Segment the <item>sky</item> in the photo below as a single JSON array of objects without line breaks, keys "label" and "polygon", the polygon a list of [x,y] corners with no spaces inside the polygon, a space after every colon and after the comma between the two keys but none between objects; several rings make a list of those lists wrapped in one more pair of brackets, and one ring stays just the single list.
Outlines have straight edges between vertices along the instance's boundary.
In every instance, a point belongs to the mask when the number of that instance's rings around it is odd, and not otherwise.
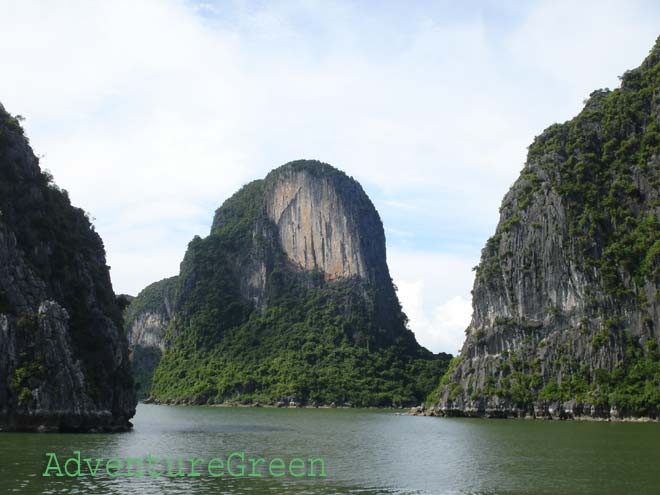
[{"label": "sky", "polygon": [[89,212],[105,244],[115,292],[136,294],[149,283],[176,274],[188,242],[196,235],[208,235],[214,210],[242,185],[289,161],[306,157],[329,163],[358,179],[380,213],[386,233],[389,267],[418,342],[435,352],[458,352],[471,316],[472,267],[478,263],[481,248],[497,226],[499,203],[524,166],[527,145],[550,124],[567,120],[579,112],[586,97],[595,89],[618,86],[618,75],[641,64],[660,32],[660,3],[649,1],[442,1],[428,2],[297,0],[239,1],[126,0],[49,2],[25,0],[0,0],[0,101],[10,113],[25,116],[24,127],[43,168],[51,170],[58,185],[68,190],[73,203]]}]

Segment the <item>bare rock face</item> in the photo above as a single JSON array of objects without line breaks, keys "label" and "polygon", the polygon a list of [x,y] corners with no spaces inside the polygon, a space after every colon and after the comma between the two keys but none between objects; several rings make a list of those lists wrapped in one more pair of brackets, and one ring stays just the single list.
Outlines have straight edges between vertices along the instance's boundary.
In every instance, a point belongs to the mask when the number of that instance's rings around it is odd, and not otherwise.
[{"label": "bare rock face", "polygon": [[[25,316],[15,324],[5,315],[0,315],[0,352],[7,356],[8,369],[12,369],[8,395],[2,397],[7,405],[12,403],[13,395],[17,394],[17,411],[11,411],[7,406],[0,413],[4,419],[4,429],[32,430],[41,432],[106,430],[111,431],[126,429],[126,425],[118,422],[111,408],[98,407],[94,401],[79,360],[74,357],[69,332],[69,314],[55,302],[46,300],[41,303],[36,314]],[[16,359],[18,349],[28,349],[23,351],[20,359]],[[29,361],[24,355],[29,351]],[[121,353],[117,358],[122,359]]]},{"label": "bare rock face", "polygon": [[656,46],[642,66],[625,74],[618,90],[593,92],[583,111],[572,121],[550,127],[531,145],[527,161],[520,177],[503,200],[498,228],[483,250],[473,289],[473,316],[460,357],[456,358],[439,391],[436,408],[446,415],[568,417],[660,416],[660,247],[660,117],[657,111],[660,94],[660,44]]},{"label": "bare rock face", "polygon": [[367,278],[369,274],[361,244],[356,219],[350,215],[342,197],[336,189],[331,178],[327,176],[317,178],[308,170],[302,169],[286,168],[276,175],[266,194],[266,208],[268,216],[277,226],[281,245],[288,257],[304,270],[319,269],[329,280],[345,277],[356,276]]},{"label": "bare rock face", "polygon": [[124,317],[129,346],[133,349],[139,346],[157,348],[164,352],[165,346],[165,332],[168,325],[173,316],[178,278],[172,277],[154,283],[143,289],[128,307]]},{"label": "bare rock face", "polygon": [[[261,227],[261,235],[268,239],[274,237],[292,265],[304,271],[319,271],[327,282],[353,279],[366,291],[371,291],[377,316],[376,325],[387,330],[384,339],[391,341],[402,335],[401,328],[406,325],[401,319],[401,308],[393,286],[386,260],[386,251],[384,229],[379,215],[369,198],[357,181],[327,164],[315,161],[302,160],[288,163],[272,171],[264,180],[263,189],[264,193],[263,208],[267,217],[275,228],[275,233]],[[261,273],[267,274],[270,270],[268,263],[262,264]],[[404,331],[405,339],[412,342],[410,331]]]},{"label": "bare rock face", "polygon": [[138,320],[130,327],[132,331],[129,335],[129,344],[133,346],[145,346],[158,348],[164,351],[164,344],[165,330],[169,322],[170,318],[168,314],[148,313],[140,316]]},{"label": "bare rock face", "polygon": [[127,308],[124,314],[125,330],[129,341],[130,357],[134,376],[138,390],[138,397],[142,399],[148,397],[148,392],[151,387],[152,376],[166,347],[166,330],[174,315],[175,300],[178,284],[178,277],[172,277],[154,283],[143,289]]},{"label": "bare rock face", "polygon": [[50,175],[42,173],[17,119],[7,114],[0,105],[0,430],[69,431],[115,431],[128,429],[135,410],[135,396],[128,357],[128,346],[123,332],[120,311],[111,285],[102,242],[82,210],[72,207],[66,193],[53,184]]}]

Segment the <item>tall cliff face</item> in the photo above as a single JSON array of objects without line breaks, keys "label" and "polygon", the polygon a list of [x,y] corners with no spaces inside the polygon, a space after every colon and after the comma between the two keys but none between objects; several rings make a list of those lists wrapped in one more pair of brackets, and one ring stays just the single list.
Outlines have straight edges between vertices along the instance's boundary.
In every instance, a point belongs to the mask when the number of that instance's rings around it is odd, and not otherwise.
[{"label": "tall cliff face", "polygon": [[129,341],[130,358],[139,398],[146,398],[151,387],[153,373],[165,349],[165,333],[170,321],[173,317],[176,300],[176,292],[178,285],[178,277],[172,277],[154,283],[143,289],[137,297],[131,301],[124,314],[124,328]]},{"label": "tall cliff face", "polygon": [[[384,229],[375,208],[357,182],[328,165],[308,160],[285,164],[261,180],[248,184],[217,209],[210,236],[192,240],[178,275],[174,308],[166,333],[164,354],[156,371],[151,392],[158,400],[203,403],[262,400],[269,402],[351,403],[383,405],[416,403],[423,398],[446,365],[447,356],[436,357],[418,345],[407,325],[386,265]],[[143,294],[132,304],[140,304]]]},{"label": "tall cliff face", "polygon": [[52,177],[42,172],[17,119],[11,117],[0,105],[0,429],[53,431],[119,430],[128,429],[135,409],[135,397],[128,359],[127,343],[121,327],[121,314],[111,286],[103,245],[82,210],[71,206],[67,194],[52,183]]},{"label": "tall cliff face", "polygon": [[[274,174],[267,190],[265,202],[267,215],[276,225],[281,245],[288,258],[305,270],[319,269],[329,280],[356,276],[367,279],[372,279],[367,261],[383,266],[385,258],[384,253],[373,252],[367,241],[384,248],[384,238],[380,221],[372,206],[365,201],[366,197],[357,183],[346,181],[346,189],[333,182],[334,175],[316,175],[309,169],[290,166]],[[365,202],[360,205],[350,204],[353,199]],[[360,238],[360,231],[366,231],[370,234]]]},{"label": "tall cliff face", "polygon": [[138,346],[158,348],[163,352],[165,344],[165,331],[174,313],[175,300],[178,281],[178,277],[170,277],[150,285],[141,291],[139,295],[131,301],[124,315],[124,323],[130,347],[134,348]]},{"label": "tall cliff face", "polygon": [[660,292],[660,46],[656,46],[640,68],[625,73],[619,90],[593,92],[580,115],[571,121],[548,128],[530,147],[527,162],[520,177],[503,200],[497,232],[487,243],[477,270],[473,294],[473,316],[462,351],[441,385],[436,401],[444,414],[490,415],[587,416],[658,415],[660,410]]}]

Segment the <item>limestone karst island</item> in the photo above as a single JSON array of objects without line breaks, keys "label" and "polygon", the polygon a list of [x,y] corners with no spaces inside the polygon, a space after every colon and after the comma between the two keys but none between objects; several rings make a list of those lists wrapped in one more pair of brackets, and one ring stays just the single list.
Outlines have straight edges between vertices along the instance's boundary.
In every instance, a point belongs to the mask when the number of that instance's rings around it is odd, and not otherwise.
[{"label": "limestone karst island", "polygon": [[117,494],[508,495],[660,493],[660,88],[660,7],[642,2],[587,7],[534,0],[527,5],[364,4],[359,2],[209,2],[166,0],[135,5],[4,5],[0,0],[0,59],[7,61],[0,90],[0,493]]},{"label": "limestone karst island", "polygon": [[242,404],[301,405],[410,406],[421,404],[440,379],[451,356],[433,354],[418,344],[403,313],[386,263],[385,238],[381,219],[370,200],[357,182],[331,166],[315,161],[296,161],[275,169],[264,179],[249,183],[217,209],[208,237],[192,239],[184,257],[179,275],[150,285],[137,296],[126,310],[126,332],[133,350],[133,363],[143,394],[158,402],[201,404],[235,403]]}]

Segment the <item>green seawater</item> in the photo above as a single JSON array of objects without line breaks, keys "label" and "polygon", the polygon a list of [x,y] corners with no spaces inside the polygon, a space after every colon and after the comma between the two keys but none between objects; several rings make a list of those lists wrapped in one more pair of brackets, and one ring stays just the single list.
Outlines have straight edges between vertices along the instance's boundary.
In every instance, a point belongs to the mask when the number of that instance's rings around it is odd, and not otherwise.
[{"label": "green seawater", "polygon": [[[121,434],[42,434],[0,433],[0,493],[41,494],[396,494],[551,494],[660,494],[660,424],[629,424],[508,420],[476,420],[397,416],[391,411],[348,409],[294,409],[140,406],[134,421],[134,431]],[[61,460],[72,454],[72,450],[81,450],[83,457],[215,457],[240,452],[266,457],[322,457],[325,461],[327,478],[212,478],[208,476],[175,478],[159,477],[109,478],[105,473],[77,478],[41,477],[47,463],[46,452],[55,452]]]}]

